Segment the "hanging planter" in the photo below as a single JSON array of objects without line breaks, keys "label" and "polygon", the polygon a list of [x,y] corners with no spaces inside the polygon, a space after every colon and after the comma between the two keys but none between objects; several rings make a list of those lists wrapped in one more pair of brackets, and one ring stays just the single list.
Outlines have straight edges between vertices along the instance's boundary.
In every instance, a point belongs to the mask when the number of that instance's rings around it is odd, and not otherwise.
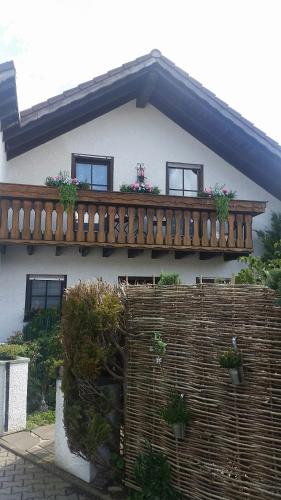
[{"label": "hanging planter", "polygon": [[162,364],[163,357],[166,352],[167,343],[162,339],[160,332],[154,332],[153,335],[153,344],[150,348],[150,351],[154,353],[155,355],[155,362],[158,366]]},{"label": "hanging planter", "polygon": [[188,425],[191,419],[191,415],[187,408],[185,398],[183,394],[173,393],[170,397],[168,401],[166,406],[160,412],[161,416],[166,423],[171,426],[173,430],[175,439],[180,440],[184,439],[185,433],[186,425]]},{"label": "hanging planter", "polygon": [[81,182],[76,178],[71,178],[68,172],[64,172],[60,171],[58,176],[54,177],[50,176],[46,178],[45,183],[46,186],[55,187],[58,189],[60,197],[60,201],[63,206],[64,210],[71,208],[73,209],[77,201],[78,196],[77,193],[78,190],[88,190],[90,185],[85,182]]},{"label": "hanging planter", "polygon": [[236,348],[233,347],[224,353],[219,357],[219,362],[221,367],[228,369],[229,374],[231,382],[235,385],[239,385],[243,383],[244,379],[244,374],[242,360],[242,355],[240,351]]},{"label": "hanging planter", "polygon": [[227,221],[229,213],[229,205],[230,201],[236,197],[236,192],[229,190],[223,185],[216,184],[212,189],[212,187],[206,188],[202,193],[201,191],[200,196],[214,199],[216,207],[218,221],[222,223]]},{"label": "hanging planter", "polygon": [[137,167],[137,181],[131,184],[122,184],[120,187],[120,192],[126,192],[131,193],[129,192],[140,193],[145,193],[156,194],[156,195],[160,194],[160,190],[158,186],[154,186],[146,181],[147,178],[146,178],[144,174],[145,168],[143,164],[138,162]]}]

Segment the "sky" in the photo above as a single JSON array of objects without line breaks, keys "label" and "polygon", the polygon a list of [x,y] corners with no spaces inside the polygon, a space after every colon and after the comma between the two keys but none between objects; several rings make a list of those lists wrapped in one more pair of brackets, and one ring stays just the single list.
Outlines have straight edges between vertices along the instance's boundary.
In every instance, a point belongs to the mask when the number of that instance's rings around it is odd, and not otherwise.
[{"label": "sky", "polygon": [[281,0],[86,0],[0,0],[0,62],[14,60],[16,68],[19,109],[22,110],[146,53],[157,48],[170,59],[274,139],[281,143],[281,66],[280,62],[281,34],[280,24],[281,14]]}]

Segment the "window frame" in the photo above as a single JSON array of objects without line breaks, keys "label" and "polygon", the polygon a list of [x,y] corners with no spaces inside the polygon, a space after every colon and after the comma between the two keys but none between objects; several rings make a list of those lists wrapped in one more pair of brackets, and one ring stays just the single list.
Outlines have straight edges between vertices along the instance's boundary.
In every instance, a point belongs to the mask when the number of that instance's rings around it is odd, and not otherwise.
[{"label": "window frame", "polygon": [[231,282],[231,278],[221,277],[217,277],[211,276],[213,277],[207,276],[196,276],[196,284],[230,284]]},{"label": "window frame", "polygon": [[[170,193],[169,180],[169,169],[171,168],[178,169],[187,170],[193,170],[195,169],[199,171],[199,173],[197,177],[197,194],[204,189],[204,165],[202,164],[183,163],[179,162],[173,162],[167,161],[166,164],[166,194],[170,196],[177,196],[177,195]],[[184,173],[183,176],[183,189],[174,189],[174,191],[182,191],[183,193],[181,196],[184,196],[184,191],[188,192],[192,192],[192,190],[185,190],[184,188]]]},{"label": "window frame", "polygon": [[[118,283],[123,283],[125,282],[126,284],[137,285],[141,286],[144,285],[152,285],[157,284],[160,279],[160,276],[140,276],[129,275],[125,276],[118,276]],[[136,283],[129,283],[133,281],[138,281],[138,280],[142,281],[146,281],[149,283],[140,283],[142,284]]]},{"label": "window frame", "polygon": [[[61,289],[60,310],[61,310],[64,291],[66,289],[67,281],[67,275],[61,275],[41,274],[31,274],[26,274],[26,285],[25,302],[24,317],[24,321],[30,320],[35,311],[31,311],[32,289],[32,282],[35,280],[30,278],[35,276],[39,278],[43,281],[48,281],[48,278],[58,276],[62,279],[49,279],[49,281],[60,281],[62,285],[61,284]],[[45,295],[45,302],[48,296],[49,295]]]},{"label": "window frame", "polygon": [[91,189],[91,191],[98,192],[107,192],[113,191],[113,183],[114,161],[114,157],[108,156],[103,156],[83,154],[72,153],[71,158],[71,177],[76,179],[76,163],[78,162],[91,164],[97,162],[107,166],[107,190],[103,191],[95,189]]}]

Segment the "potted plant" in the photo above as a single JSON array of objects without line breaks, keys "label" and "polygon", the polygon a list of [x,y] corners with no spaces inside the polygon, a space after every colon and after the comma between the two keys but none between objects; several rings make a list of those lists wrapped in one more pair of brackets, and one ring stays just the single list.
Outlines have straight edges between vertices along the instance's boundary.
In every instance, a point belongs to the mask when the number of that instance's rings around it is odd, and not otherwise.
[{"label": "potted plant", "polygon": [[231,382],[235,385],[239,385],[243,382],[244,378],[243,366],[242,361],[242,355],[239,350],[232,347],[227,351],[220,355],[219,360],[220,366],[223,368],[227,368],[229,372]]},{"label": "potted plant", "polygon": [[156,364],[160,365],[162,363],[163,355],[164,355],[166,351],[167,343],[162,339],[161,334],[160,332],[154,332],[153,335],[153,344],[150,349],[156,356],[155,360]]},{"label": "potted plant", "polygon": [[60,201],[63,206],[64,210],[66,210],[69,208],[74,208],[75,204],[77,201],[77,190],[89,190],[89,184],[80,181],[76,178],[71,178],[68,172],[64,172],[60,171],[58,176],[52,177],[50,176],[46,178],[45,183],[46,186],[54,187],[58,188],[60,197]]},{"label": "potted plant", "polygon": [[200,193],[200,196],[214,199],[216,207],[218,221],[222,223],[227,221],[229,212],[229,205],[230,201],[236,197],[236,192],[228,189],[223,185],[216,184],[214,187],[210,187],[205,189],[204,191]]},{"label": "potted plant", "polygon": [[131,184],[122,184],[120,187],[120,192],[126,192],[145,193],[156,194],[156,195],[160,194],[160,190],[158,186],[154,186],[146,181],[147,178],[145,177],[144,173],[145,169],[142,163],[138,163],[140,164],[137,164],[137,181]]},{"label": "potted plant", "polygon": [[183,394],[173,393],[170,397],[168,401],[166,406],[161,410],[161,415],[163,419],[166,423],[172,427],[176,440],[185,438],[184,437],[186,425],[191,421],[191,415],[187,408],[185,398]]}]

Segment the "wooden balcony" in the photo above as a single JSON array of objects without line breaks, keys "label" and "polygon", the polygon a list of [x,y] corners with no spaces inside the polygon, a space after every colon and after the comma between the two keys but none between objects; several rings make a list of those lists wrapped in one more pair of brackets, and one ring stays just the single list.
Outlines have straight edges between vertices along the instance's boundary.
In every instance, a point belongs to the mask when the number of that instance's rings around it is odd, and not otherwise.
[{"label": "wooden balcony", "polygon": [[22,244],[30,246],[41,245],[92,247],[166,250],[210,252],[245,254],[253,251],[252,232],[252,217],[265,212],[266,202],[233,200],[230,204],[230,211],[227,223],[220,224],[217,219],[214,201],[206,198],[184,197],[129,193],[80,191],[76,209],[64,212],[60,203],[57,189],[41,186],[0,183],[0,243],[2,247],[13,244]]}]

